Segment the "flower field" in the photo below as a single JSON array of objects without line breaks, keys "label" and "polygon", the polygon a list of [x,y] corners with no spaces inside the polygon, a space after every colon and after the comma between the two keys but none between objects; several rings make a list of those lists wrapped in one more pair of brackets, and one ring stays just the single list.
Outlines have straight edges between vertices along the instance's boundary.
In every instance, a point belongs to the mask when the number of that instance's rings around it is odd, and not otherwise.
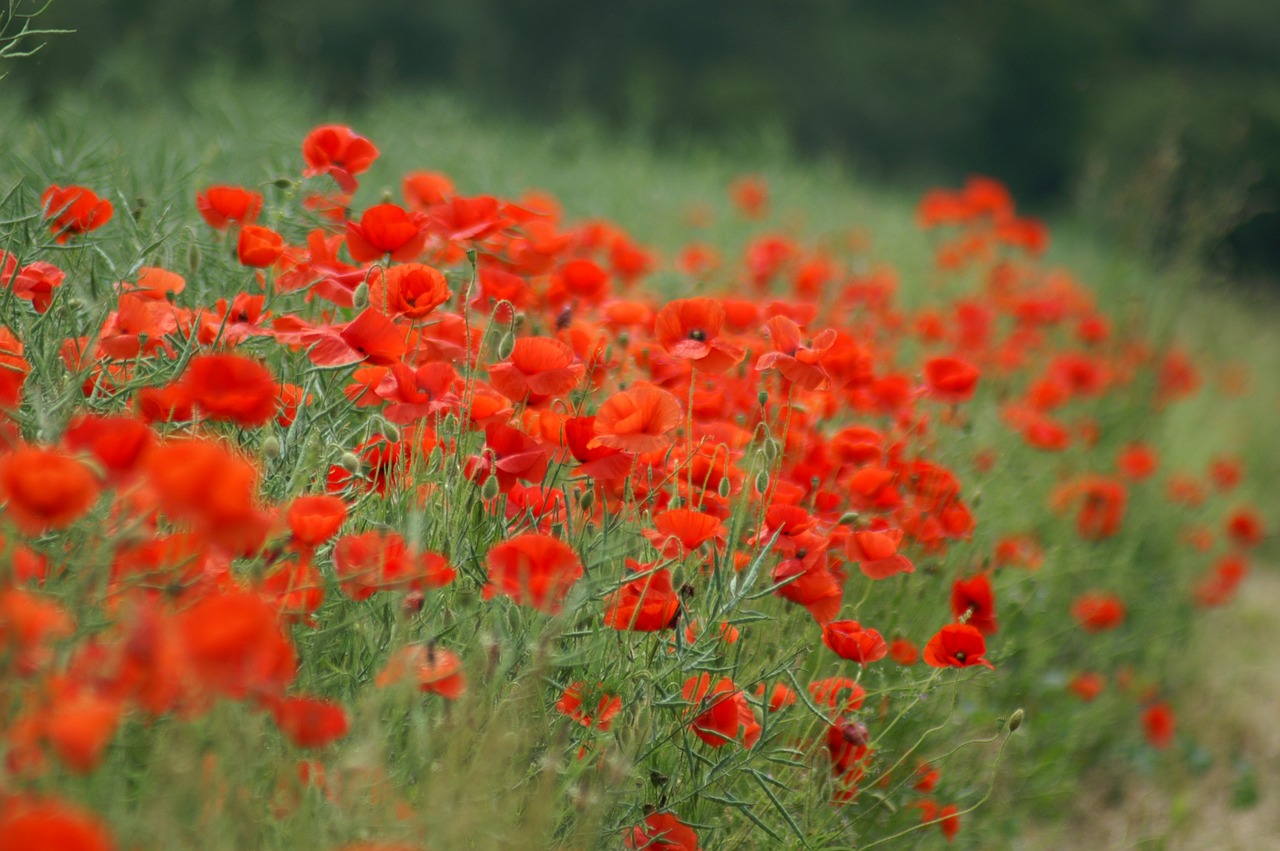
[{"label": "flower field", "polygon": [[882,252],[874,220],[834,221],[781,206],[768,179],[743,173],[702,203],[668,210],[660,246],[634,234],[647,223],[566,213],[584,200],[466,183],[425,160],[392,172],[377,134],[335,122],[311,127],[261,160],[216,173],[225,156],[157,163],[165,195],[141,193],[127,149],[110,169],[77,166],[75,139],[29,145],[0,203],[0,849],[642,849],[990,847],[1015,812],[1052,810],[1089,766],[1173,764],[1195,750],[1196,732],[1177,723],[1195,673],[1178,662],[1197,612],[1229,603],[1274,524],[1238,433],[1200,427],[1187,454],[1170,443],[1180,409],[1253,411],[1258,391],[1247,363],[1201,355],[1170,335],[1160,313],[1050,260],[1051,233],[990,178],[927,191],[915,206],[902,263]]}]

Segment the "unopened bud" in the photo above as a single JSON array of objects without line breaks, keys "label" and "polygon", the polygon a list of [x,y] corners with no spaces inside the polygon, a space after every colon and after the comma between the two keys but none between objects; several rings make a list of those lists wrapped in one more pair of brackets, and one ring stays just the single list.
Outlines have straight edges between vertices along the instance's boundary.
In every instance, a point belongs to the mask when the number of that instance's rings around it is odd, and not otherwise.
[{"label": "unopened bud", "polygon": [[294,181],[289,178],[281,177],[273,181],[272,185],[280,189],[289,189],[294,186]]},{"label": "unopened bud", "polygon": [[856,524],[860,518],[860,516],[858,512],[849,511],[842,514],[838,520],[838,524],[848,526]]},{"label": "unopened bud", "polygon": [[585,511],[590,512],[593,508],[596,500],[594,490],[589,489],[582,492],[579,498],[579,506]]},{"label": "unopened bud", "polygon": [[490,501],[496,499],[501,492],[500,484],[496,475],[490,475],[484,482],[481,489],[481,496],[486,501]]},{"label": "unopened bud", "polygon": [[728,477],[721,477],[718,487],[718,492],[721,498],[726,499],[730,496],[731,490],[731,485]]},{"label": "unopened bud", "polygon": [[771,463],[775,461],[779,455],[780,449],[779,442],[771,437],[765,439],[763,446],[763,453],[766,459]]},{"label": "unopened bud", "polygon": [[1025,714],[1023,709],[1017,708],[1012,714],[1008,720],[1008,729],[1010,733],[1016,732],[1020,727],[1024,719]]},{"label": "unopened bud", "polygon": [[769,397],[768,391],[760,390],[757,396],[758,402],[761,407],[766,407]]},{"label": "unopened bud", "polygon": [[768,490],[770,479],[769,475],[767,471],[760,471],[755,478],[755,487],[758,494],[763,494]]},{"label": "unopened bud", "polygon": [[278,437],[272,434],[268,434],[262,441],[261,446],[261,452],[264,457],[270,460],[278,459],[282,453],[282,444]]},{"label": "unopened bud", "polygon": [[398,443],[401,439],[401,433],[399,428],[395,425],[390,423],[386,423],[383,429],[383,434],[389,442]]},{"label": "unopened bud", "polygon": [[352,452],[348,451],[342,454],[339,463],[347,472],[353,475],[359,474],[362,471],[363,463],[359,456]]},{"label": "unopened bud", "polygon": [[194,275],[198,270],[201,263],[202,253],[197,243],[192,242],[188,247],[187,254],[187,265],[189,274]]},{"label": "unopened bud", "polygon": [[353,307],[357,310],[363,310],[369,306],[369,288],[367,282],[362,282],[354,289],[352,297]]},{"label": "unopened bud", "polygon": [[500,340],[497,349],[497,355],[500,360],[505,360],[510,357],[514,348],[514,335],[510,333],[506,333]]}]

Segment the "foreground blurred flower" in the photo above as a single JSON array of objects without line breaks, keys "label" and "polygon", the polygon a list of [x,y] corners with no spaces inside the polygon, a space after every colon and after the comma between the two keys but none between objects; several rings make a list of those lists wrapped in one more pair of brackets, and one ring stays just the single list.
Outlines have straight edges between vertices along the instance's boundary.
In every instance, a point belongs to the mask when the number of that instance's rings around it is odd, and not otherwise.
[{"label": "foreground blurred flower", "polygon": [[605,598],[604,623],[614,629],[647,632],[660,631],[674,626],[680,603],[678,597],[673,588],[670,570],[663,568],[651,572],[652,564],[642,564],[627,558],[626,565],[629,572],[646,574],[624,584]]},{"label": "foreground blurred flower", "polygon": [[32,535],[39,535],[49,530],[64,529],[85,514],[98,498],[99,488],[97,479],[85,464],[58,451],[28,446],[0,458],[0,502],[5,503],[5,513],[20,530]]},{"label": "foreground blurred flower", "polygon": [[457,700],[466,689],[466,680],[460,660],[453,652],[430,643],[405,646],[394,652],[374,683],[379,687],[386,687],[399,682],[410,681],[416,684],[419,691],[438,694],[449,700]]}]

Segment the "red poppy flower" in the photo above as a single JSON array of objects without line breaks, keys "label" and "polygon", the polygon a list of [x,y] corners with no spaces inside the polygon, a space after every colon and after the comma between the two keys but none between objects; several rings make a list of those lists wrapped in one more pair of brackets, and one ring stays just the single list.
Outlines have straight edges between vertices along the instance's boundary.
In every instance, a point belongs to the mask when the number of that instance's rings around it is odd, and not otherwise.
[{"label": "red poppy flower", "polygon": [[255,225],[246,225],[240,232],[237,244],[237,252],[239,260],[245,266],[256,268],[265,268],[274,264],[284,254],[284,239],[280,234],[266,227]]},{"label": "red poppy flower", "polygon": [[764,178],[758,175],[744,175],[733,180],[730,185],[730,196],[735,206],[747,219],[760,219],[767,213],[769,200],[768,185]]},{"label": "red poppy flower", "polygon": [[1095,672],[1080,672],[1073,676],[1067,687],[1076,697],[1085,702],[1091,702],[1103,691],[1106,685],[1105,679],[1099,674]]},{"label": "red poppy flower", "polygon": [[1155,749],[1167,749],[1172,743],[1176,728],[1176,717],[1172,709],[1167,703],[1159,702],[1151,705],[1145,709],[1142,715],[1142,724],[1147,740]]},{"label": "red poppy flower", "polygon": [[385,667],[375,680],[375,686],[384,687],[407,680],[413,681],[419,690],[425,693],[436,693],[449,700],[457,700],[466,689],[466,680],[460,660],[453,652],[432,644],[416,644],[403,647],[393,653]]},{"label": "red poppy flower", "polygon": [[715,299],[699,297],[668,302],[655,317],[654,333],[660,344],[673,356],[691,361],[695,367],[705,372],[720,374],[740,362],[745,356],[745,350],[719,336],[725,315],[724,306]]},{"label": "red poppy flower", "polygon": [[1233,511],[1227,519],[1226,529],[1228,534],[1234,542],[1244,547],[1253,547],[1261,542],[1265,534],[1263,521],[1259,513],[1251,507],[1241,507]]},{"label": "red poppy flower", "polygon": [[1077,597],[1071,607],[1071,615],[1083,629],[1089,632],[1099,632],[1114,629],[1123,623],[1126,613],[1124,603],[1116,596],[1098,592],[1088,592]]},{"label": "red poppy flower", "polygon": [[52,851],[113,851],[116,847],[107,829],[94,815],[54,799],[38,800],[8,797],[0,808],[0,849],[48,849]]},{"label": "red poppy flower", "polygon": [[350,722],[346,712],[338,703],[314,697],[295,696],[273,700],[270,706],[273,717],[279,729],[295,745],[302,748],[320,748],[346,736],[349,731]]},{"label": "red poppy flower", "polygon": [[956,357],[937,357],[926,361],[924,368],[926,386],[934,397],[949,404],[958,404],[969,400],[974,394],[980,374],[977,368],[967,361]]},{"label": "red poppy flower", "polygon": [[656,513],[653,518],[654,529],[643,529],[642,534],[667,558],[689,555],[708,541],[714,541],[716,545],[722,545],[725,540],[726,531],[720,518],[710,514],[686,508],[679,508]]},{"label": "red poppy flower", "polygon": [[847,677],[836,676],[813,681],[808,686],[808,690],[816,704],[829,708],[837,715],[841,715],[853,712],[861,708],[865,701],[866,691],[855,681]]},{"label": "red poppy flower", "polygon": [[[620,697],[604,693],[592,694],[588,697],[599,697],[593,710],[584,707],[583,702],[585,683],[576,681],[566,688],[554,707],[561,713],[585,727],[607,732],[613,719],[621,710],[622,702]],[[600,684],[596,686],[598,692]]]},{"label": "red poppy flower", "polygon": [[278,694],[293,681],[296,675],[296,659],[292,645],[282,629],[275,611],[256,593],[238,591],[204,596],[178,616],[177,625],[195,683],[238,700],[252,694]]},{"label": "red poppy flower", "polygon": [[888,652],[887,644],[880,633],[873,629],[865,629],[856,621],[843,620],[831,622],[823,626],[822,638],[824,643],[834,652],[842,658],[857,662],[864,666],[883,658]]},{"label": "red poppy flower", "polygon": [[762,730],[746,697],[729,678],[721,678],[713,684],[711,675],[705,672],[688,679],[682,688],[682,698],[693,706],[693,711],[701,710],[691,723],[691,728],[698,737],[712,747],[717,748],[736,741],[741,737],[743,746],[749,749],[759,740]]},{"label": "red poppy flower", "polygon": [[981,573],[967,579],[959,578],[953,584],[951,599],[951,606],[953,614],[958,620],[967,617],[964,622],[978,630],[984,635],[992,635],[998,631],[998,623],[995,613],[995,599],[988,575]]},{"label": "red poppy flower", "polygon": [[180,382],[187,396],[200,411],[213,420],[234,422],[243,428],[254,428],[264,425],[276,415],[279,391],[272,375],[265,367],[247,358],[232,354],[209,354],[193,357]]},{"label": "red poppy flower", "polygon": [[655,813],[646,817],[643,821],[626,832],[623,839],[623,848],[648,851],[699,851],[697,832],[670,813]]},{"label": "red poppy flower", "polygon": [[115,734],[121,718],[123,707],[118,699],[99,695],[86,690],[72,691],[57,694],[44,720],[44,735],[60,761],[73,772],[83,774],[91,772],[97,767],[106,748]]},{"label": "red poppy flower", "polygon": [[90,189],[79,186],[62,187],[52,184],[41,196],[45,217],[59,244],[64,244],[74,235],[86,233],[105,225],[112,218],[113,206],[109,201],[101,198]]},{"label": "red poppy flower", "polygon": [[214,228],[223,229],[233,222],[243,225],[255,223],[260,213],[263,203],[263,196],[259,193],[250,191],[238,186],[220,186],[211,186],[196,195],[196,208],[207,224]]},{"label": "red poppy flower", "polygon": [[[46,313],[52,302],[54,291],[64,283],[66,275],[62,270],[47,262],[37,261],[20,268],[13,277],[9,285],[16,297],[30,302],[37,313]],[[0,275],[0,284],[4,276]]]},{"label": "red poppy flower", "polygon": [[55,450],[31,447],[19,449],[0,458],[0,501],[5,502],[5,513],[20,530],[32,535],[39,535],[48,530],[66,528],[86,513],[98,499],[99,485],[91,470],[79,461]]},{"label": "red poppy flower", "polygon": [[304,140],[302,147],[303,156],[307,166],[303,173],[307,178],[327,174],[331,175],[344,192],[354,192],[359,186],[354,176],[367,170],[379,154],[378,149],[367,139],[355,133],[348,127],[340,125],[325,125],[313,129]]},{"label": "red poppy flower", "polygon": [[1147,479],[1157,471],[1159,466],[1159,458],[1155,450],[1146,444],[1134,443],[1124,448],[1117,458],[1117,466],[1120,472],[1127,478],[1134,481],[1141,481]]},{"label": "red poppy flower", "polygon": [[923,653],[925,662],[932,667],[968,667],[981,664],[989,668],[995,667],[984,658],[986,647],[982,633],[969,624],[951,624],[942,628],[927,644]]},{"label": "red poppy flower", "polygon": [[423,319],[439,306],[448,300],[452,294],[442,273],[435,268],[421,264],[408,263],[387,268],[375,267],[368,278],[370,305],[389,316],[403,317],[413,320]]},{"label": "red poppy flower", "polygon": [[775,369],[787,380],[807,390],[827,389],[831,382],[822,364],[823,355],[836,343],[836,331],[828,329],[807,343],[803,343],[800,328],[793,320],[783,316],[774,316],[766,325],[773,351],[761,355],[754,366],[757,371]]},{"label": "red poppy flower", "polygon": [[385,203],[370,208],[362,215],[359,222],[347,222],[346,227],[346,239],[348,251],[356,262],[362,263],[376,261],[387,256],[393,261],[406,262],[416,259],[424,249],[427,235],[425,215],[417,213],[410,213],[395,204]]},{"label": "red poppy flower", "polygon": [[431,585],[448,584],[429,580],[428,569],[439,578],[439,566],[434,559],[425,559],[410,552],[402,536],[395,532],[375,530],[356,535],[347,535],[338,540],[333,551],[334,567],[344,593],[353,600],[362,601],[383,590],[420,590]]},{"label": "red poppy flower", "polygon": [[918,647],[909,639],[898,638],[889,643],[889,655],[898,665],[909,666],[914,665],[919,661],[920,655]]},{"label": "red poppy flower", "polygon": [[488,367],[489,380],[494,387],[514,402],[526,402],[530,405],[538,405],[550,398],[565,395],[577,385],[585,368],[568,345],[556,339],[547,337],[522,337],[516,340],[508,358]]},{"label": "red poppy flower", "polygon": [[647,574],[625,583],[605,598],[604,623],[614,629],[647,632],[658,631],[670,628],[674,625],[679,606],[679,598],[673,589],[670,571],[665,568],[651,571],[652,565],[641,564],[631,559],[626,559],[627,571]]},{"label": "red poppy flower", "polygon": [[294,540],[298,543],[308,547],[315,547],[333,537],[346,519],[348,513],[345,501],[334,495],[310,495],[295,498],[290,504],[286,514],[286,519]]},{"label": "red poppy flower", "polygon": [[489,583],[485,588],[486,599],[501,594],[511,597],[520,605],[527,605],[547,614],[558,614],[571,588],[583,576],[583,567],[577,555],[569,545],[551,536],[537,533],[526,533],[494,546],[486,557]]},{"label": "red poppy flower", "polygon": [[670,433],[679,425],[681,417],[680,404],[671,393],[649,384],[639,384],[629,389],[616,393],[603,403],[596,415],[594,424],[595,436],[588,444],[588,448],[600,446],[637,454],[664,449],[674,443],[675,437]]}]

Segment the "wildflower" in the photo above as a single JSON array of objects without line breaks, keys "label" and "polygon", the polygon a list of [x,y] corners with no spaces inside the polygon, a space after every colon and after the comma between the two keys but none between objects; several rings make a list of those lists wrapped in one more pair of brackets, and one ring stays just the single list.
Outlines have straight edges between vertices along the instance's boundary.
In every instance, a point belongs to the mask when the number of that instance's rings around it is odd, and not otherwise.
[{"label": "wildflower", "polygon": [[190,361],[180,383],[187,396],[198,409],[211,419],[234,422],[243,428],[254,428],[264,425],[276,415],[279,389],[272,375],[266,368],[250,359],[234,354],[208,354],[197,356]]},{"label": "wildflower", "polygon": [[1147,707],[1142,714],[1142,724],[1145,735],[1152,747],[1163,750],[1168,748],[1172,743],[1176,727],[1176,717],[1171,707],[1166,702],[1156,702]]},{"label": "wildflower", "polygon": [[370,305],[388,316],[419,320],[423,319],[448,300],[452,294],[442,273],[433,267],[416,263],[408,263],[385,268],[375,267],[368,277]]},{"label": "wildflower", "polygon": [[673,627],[679,610],[680,601],[672,586],[671,572],[665,568],[652,570],[652,565],[641,564],[631,559],[626,559],[626,565],[629,572],[647,574],[627,582],[605,598],[604,623],[614,629],[644,632],[660,631]]},{"label": "wildflower", "polygon": [[585,368],[568,345],[554,338],[542,337],[522,337],[516,340],[508,357],[488,367],[490,384],[514,402],[524,402],[534,407],[551,398],[565,395],[579,383]]},{"label": "wildflower", "polygon": [[318,698],[301,696],[274,699],[269,705],[274,719],[281,732],[296,746],[304,748],[320,748],[347,735],[350,725],[346,711],[336,703]]},{"label": "wildflower", "polygon": [[466,689],[466,678],[459,658],[453,652],[433,644],[408,645],[394,652],[375,680],[377,687],[384,687],[407,680],[414,682],[419,690],[425,693],[436,693],[449,700],[457,700]]},{"label": "wildflower", "polygon": [[860,663],[863,667],[884,657],[888,651],[887,645],[880,633],[873,629],[864,629],[857,621],[832,621],[822,627],[822,642],[842,658]]},{"label": "wildflower", "polygon": [[995,613],[995,600],[988,575],[981,573],[967,579],[961,578],[952,583],[951,606],[953,614],[957,619],[975,628],[984,635],[992,635],[998,631],[998,623]]},{"label": "wildflower", "polygon": [[348,127],[340,125],[323,125],[312,130],[305,139],[302,146],[303,157],[307,167],[302,174],[307,178],[327,174],[333,177],[343,192],[353,193],[358,186],[355,176],[367,170],[379,154],[378,149],[367,139],[357,134]]},{"label": "wildflower", "polygon": [[365,211],[359,222],[346,222],[346,244],[352,259],[359,263],[374,261],[387,257],[393,261],[406,262],[416,259],[423,251],[427,236],[425,215],[418,213],[409,213],[397,205],[388,203],[376,205]]},{"label": "wildflower", "polygon": [[50,228],[59,244],[65,244],[72,236],[89,232],[106,224],[112,217],[113,207],[110,201],[101,198],[90,189],[79,186],[62,187],[52,184],[41,196],[46,218],[50,223]]},{"label": "wildflower", "polygon": [[648,851],[699,851],[697,832],[670,813],[654,813],[624,833],[623,848]]},{"label": "wildflower", "polygon": [[94,815],[55,799],[38,799],[7,797],[0,807],[0,849],[47,849],[61,851],[112,851],[117,847],[107,830]]},{"label": "wildflower", "polygon": [[664,306],[655,318],[654,333],[659,343],[673,356],[691,361],[695,367],[709,373],[721,374],[745,358],[745,350],[720,336],[725,314],[723,305],[715,299],[699,297],[673,301]]},{"label": "wildflower", "polygon": [[995,667],[983,657],[986,651],[985,641],[981,632],[971,625],[965,624],[951,624],[942,628],[927,644],[924,651],[924,660],[930,667],[968,667],[981,664],[989,668]]},{"label": "wildflower", "polygon": [[284,254],[284,239],[280,234],[266,227],[255,225],[246,225],[240,232],[237,243],[237,255],[242,265],[255,268],[265,268],[274,264]]},{"label": "wildflower", "polygon": [[538,533],[525,533],[499,544],[491,549],[486,558],[489,580],[483,591],[487,599],[499,594],[511,597],[520,605],[527,605],[545,613],[554,614],[559,612],[569,591],[583,574],[583,567],[577,555],[569,545],[553,537]]},{"label": "wildflower", "polygon": [[95,476],[83,463],[57,450],[26,446],[0,457],[0,501],[5,502],[6,514],[19,529],[31,535],[38,535],[47,531],[66,528],[89,511],[98,499],[99,485]]},{"label": "wildflower", "polygon": [[235,186],[214,185],[197,194],[196,201],[197,210],[209,226],[218,229],[223,229],[233,222],[242,225],[254,224],[261,212],[264,197],[259,193]]},{"label": "wildflower", "polygon": [[632,453],[646,453],[666,448],[674,442],[673,430],[679,425],[681,414],[679,402],[669,392],[648,384],[638,384],[630,389],[615,394],[603,403],[596,415],[594,425],[595,436],[588,444],[588,448],[604,447]]},{"label": "wildflower", "polygon": [[[574,682],[567,687],[555,705],[558,711],[585,727],[604,731],[608,730],[614,717],[621,711],[622,702],[620,697],[604,693],[600,694],[594,710],[590,711],[583,705],[585,682]],[[603,684],[596,684],[598,689]]]},{"label": "wildflower", "polygon": [[956,404],[967,401],[973,397],[980,374],[977,368],[967,361],[956,357],[937,357],[926,361],[924,368],[926,386],[934,397],[949,404]]},{"label": "wildflower", "polygon": [[711,675],[705,672],[688,679],[682,688],[682,698],[697,710],[701,710],[691,723],[691,728],[696,735],[714,749],[738,740],[740,736],[744,747],[751,748],[760,737],[762,730],[746,697],[729,678],[721,678],[713,684]]},{"label": "wildflower", "polygon": [[1087,592],[1078,596],[1071,606],[1071,615],[1083,629],[1089,632],[1099,632],[1114,629],[1123,623],[1126,612],[1124,603],[1116,596],[1099,592]]}]

